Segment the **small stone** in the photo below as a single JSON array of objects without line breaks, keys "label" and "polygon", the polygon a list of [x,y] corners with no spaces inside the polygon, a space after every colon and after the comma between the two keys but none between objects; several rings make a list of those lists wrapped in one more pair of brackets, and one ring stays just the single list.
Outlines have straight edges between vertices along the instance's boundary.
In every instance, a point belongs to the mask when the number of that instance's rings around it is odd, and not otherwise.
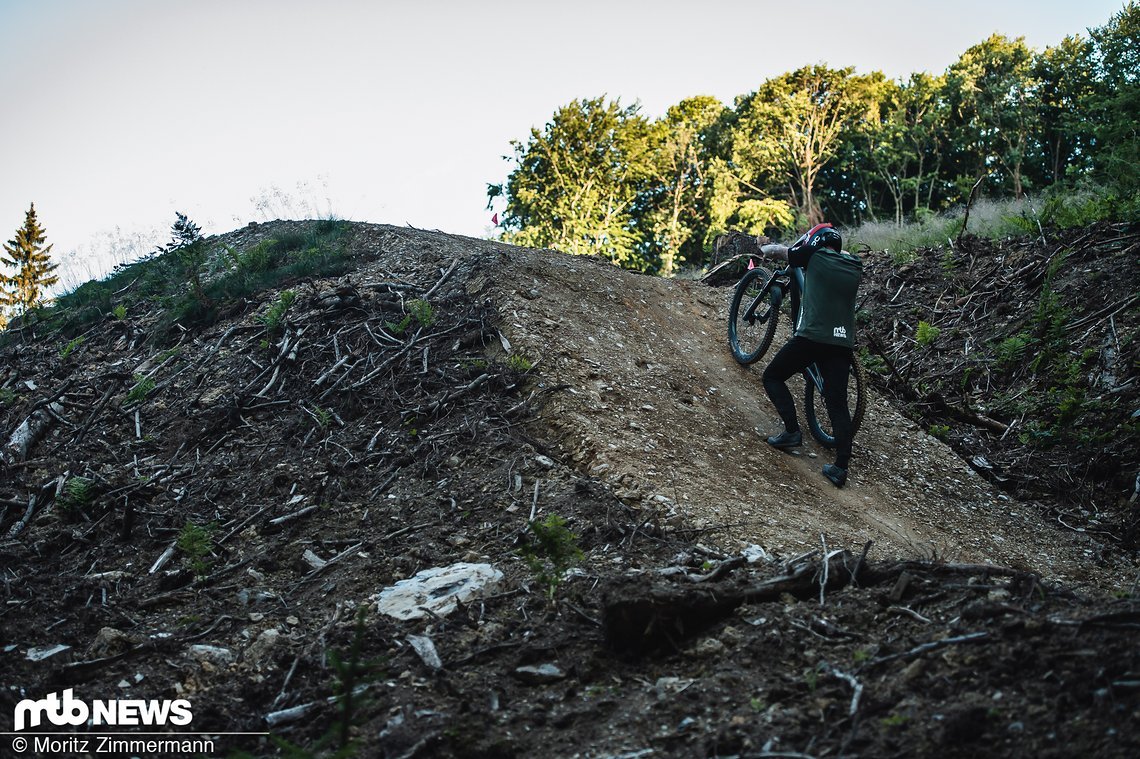
[{"label": "small stone", "polygon": [[54,646],[34,647],[29,649],[25,657],[31,661],[40,661],[49,658],[65,651],[70,650],[70,646],[63,644],[58,644]]},{"label": "small stone", "polygon": [[300,620],[295,616],[291,615],[286,617],[286,623],[292,626],[300,625]]},{"label": "small stone", "polygon": [[262,632],[257,638],[246,650],[243,657],[244,661],[250,663],[259,668],[270,662],[272,656],[280,641],[280,634],[278,630],[271,628]]},{"label": "small stone", "polygon": [[522,666],[514,670],[514,676],[522,682],[533,685],[547,684],[559,681],[566,677],[565,673],[555,665],[547,663],[535,666]]},{"label": "small stone", "polygon": [[235,657],[233,653],[230,649],[222,647],[204,644],[197,644],[189,647],[188,652],[190,656],[201,661],[217,665],[224,665],[232,662]]},{"label": "small stone", "polygon": [[96,635],[87,652],[88,657],[93,659],[104,658],[120,654],[128,650],[132,644],[131,638],[121,631],[111,627],[103,627]]},{"label": "small stone", "polygon": [[407,638],[408,642],[428,667],[436,670],[441,669],[443,665],[433,641],[428,636],[409,635]]},{"label": "small stone", "polygon": [[534,457],[535,463],[545,469],[549,469],[554,468],[555,462],[547,456],[539,454]]},{"label": "small stone", "polygon": [[661,677],[656,681],[655,686],[656,697],[659,701],[664,700],[669,696],[681,693],[695,682],[691,679],[684,679],[676,677]]},{"label": "small stone", "polygon": [[708,657],[720,655],[726,650],[725,644],[716,638],[710,637],[702,640],[690,651],[695,655],[701,657]]},{"label": "small stone", "polygon": [[921,659],[917,659],[905,668],[902,673],[902,680],[906,683],[912,683],[923,675],[926,669],[926,661]]}]

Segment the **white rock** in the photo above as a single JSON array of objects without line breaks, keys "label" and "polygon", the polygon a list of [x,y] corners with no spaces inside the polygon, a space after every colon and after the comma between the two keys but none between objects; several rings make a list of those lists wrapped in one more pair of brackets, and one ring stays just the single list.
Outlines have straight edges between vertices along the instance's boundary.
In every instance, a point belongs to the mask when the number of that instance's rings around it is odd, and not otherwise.
[{"label": "white rock", "polygon": [[231,650],[223,647],[203,644],[197,644],[189,647],[188,652],[191,656],[199,660],[221,665],[227,664],[233,661],[235,657]]},{"label": "white rock", "polygon": [[433,642],[428,636],[410,635],[406,638],[413,648],[427,666],[433,669],[441,669],[443,665]]},{"label": "white rock", "polygon": [[762,561],[769,561],[769,555],[761,546],[754,544],[750,544],[743,549],[741,553],[748,563],[753,564]]},{"label": "white rock", "polygon": [[251,645],[246,650],[243,657],[245,662],[253,664],[259,668],[264,664],[268,663],[281,640],[281,633],[276,628],[270,628],[261,632]]},{"label": "white rock", "polygon": [[457,605],[482,596],[496,587],[504,575],[490,564],[461,562],[450,566],[428,569],[383,590],[376,597],[378,612],[400,620],[418,619],[427,616],[429,611],[438,616],[445,616],[454,611]]},{"label": "white rock", "polygon": [[70,649],[70,645],[58,644],[54,646],[36,647],[27,650],[26,658],[31,661],[40,661]]},{"label": "white rock", "polygon": [[565,673],[556,666],[552,664],[547,663],[535,666],[522,666],[514,670],[514,673],[517,678],[528,684],[544,684],[556,682],[565,678]]}]

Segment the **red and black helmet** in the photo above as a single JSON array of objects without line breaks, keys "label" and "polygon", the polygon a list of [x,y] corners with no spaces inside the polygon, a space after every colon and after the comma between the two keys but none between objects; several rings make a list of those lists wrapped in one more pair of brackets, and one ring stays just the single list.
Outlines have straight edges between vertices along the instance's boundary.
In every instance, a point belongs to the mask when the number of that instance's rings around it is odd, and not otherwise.
[{"label": "red and black helmet", "polygon": [[806,249],[814,251],[823,248],[829,248],[837,252],[842,252],[842,239],[840,233],[829,223],[822,223],[811,228],[792,245],[789,252]]}]

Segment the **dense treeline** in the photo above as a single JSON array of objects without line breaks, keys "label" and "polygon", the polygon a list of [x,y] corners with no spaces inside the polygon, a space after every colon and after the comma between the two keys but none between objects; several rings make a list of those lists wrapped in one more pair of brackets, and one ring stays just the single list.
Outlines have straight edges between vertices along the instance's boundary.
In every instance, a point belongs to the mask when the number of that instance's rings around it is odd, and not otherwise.
[{"label": "dense treeline", "polygon": [[904,81],[823,65],[809,66],[769,80],[728,107],[710,96],[693,97],[676,104],[659,120],[646,119],[638,108],[600,97],[568,103],[524,142],[514,141],[514,167],[505,185],[489,186],[490,198],[505,197],[504,239],[517,244],[605,255],[620,265],[670,275],[682,266],[700,264],[713,236],[730,227],[774,235],[824,219],[843,224],[920,219],[965,202],[974,188],[992,198],[1016,198],[1092,185],[1105,208],[1135,208],[1140,194],[1140,146],[1135,119],[1140,110],[1140,5],[1131,0],[1104,25],[1040,51],[998,33],[968,49],[942,74],[915,73]]}]

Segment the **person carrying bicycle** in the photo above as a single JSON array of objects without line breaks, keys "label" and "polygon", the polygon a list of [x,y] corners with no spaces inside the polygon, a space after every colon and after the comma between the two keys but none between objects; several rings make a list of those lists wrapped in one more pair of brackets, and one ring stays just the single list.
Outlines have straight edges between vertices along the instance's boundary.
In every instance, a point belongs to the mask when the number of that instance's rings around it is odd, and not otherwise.
[{"label": "person carrying bicycle", "polygon": [[787,380],[814,362],[820,371],[824,384],[823,397],[836,437],[836,460],[822,467],[822,474],[837,487],[842,488],[846,483],[852,448],[853,428],[847,401],[848,376],[853,359],[856,296],[863,270],[862,262],[857,256],[842,250],[842,238],[837,230],[827,223],[814,226],[789,247],[775,243],[761,245],[762,254],[804,269],[804,289],[798,326],[793,337],[775,356],[763,373],[763,384],[785,427],[785,432],[767,438],[768,444],[785,452],[802,444],[802,434],[797,419],[794,400],[786,384]]}]

